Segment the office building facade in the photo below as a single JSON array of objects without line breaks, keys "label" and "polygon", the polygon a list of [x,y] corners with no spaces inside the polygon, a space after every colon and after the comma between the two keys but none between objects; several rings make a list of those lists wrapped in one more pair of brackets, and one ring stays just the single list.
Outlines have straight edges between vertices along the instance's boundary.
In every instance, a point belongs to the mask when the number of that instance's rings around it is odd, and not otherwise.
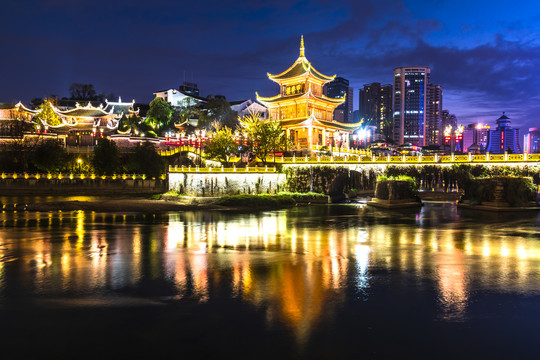
[{"label": "office building facade", "polygon": [[426,140],[427,145],[442,145],[444,128],[442,126],[442,112],[443,94],[442,87],[439,85],[428,84],[427,89],[427,96],[428,102],[427,111]]},{"label": "office building facade", "polygon": [[521,153],[521,148],[519,142],[519,129],[515,129],[510,126],[511,120],[504,114],[496,120],[497,128],[494,130],[490,130],[486,152],[497,154],[502,154],[506,152],[511,153]]},{"label": "office building facade", "polygon": [[431,71],[429,67],[423,66],[409,66],[405,67],[399,67],[394,69],[393,134],[393,139],[396,144],[405,144],[409,143],[413,145],[422,146],[428,145],[427,119],[428,95],[427,93],[430,80]]},{"label": "office building facade", "polygon": [[345,97],[345,102],[337,107],[334,111],[334,120],[339,122],[346,123],[353,123],[353,88],[349,86],[349,80],[342,77],[336,77],[334,80],[324,85],[323,92],[327,97],[332,98],[341,98]]},{"label": "office building facade", "polygon": [[540,128],[530,128],[528,133],[524,135],[524,151],[528,153],[540,153]]},{"label": "office building facade", "polygon": [[382,85],[379,83],[372,83],[364,85],[363,89],[359,89],[359,115],[361,119],[363,119],[365,124],[375,126],[374,140],[389,141],[392,137],[392,123],[393,119],[392,108],[392,95],[393,89],[391,84]]}]

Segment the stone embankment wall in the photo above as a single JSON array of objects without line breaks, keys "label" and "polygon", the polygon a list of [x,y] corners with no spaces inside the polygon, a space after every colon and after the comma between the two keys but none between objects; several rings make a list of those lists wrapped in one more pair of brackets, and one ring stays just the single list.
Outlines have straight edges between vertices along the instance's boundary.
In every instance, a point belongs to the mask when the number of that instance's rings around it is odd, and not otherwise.
[{"label": "stone embankment wall", "polygon": [[58,179],[32,179],[18,178],[16,179],[9,178],[5,179],[0,179],[0,195],[18,195],[22,194],[37,195],[74,195],[78,194],[91,195],[116,195],[139,194],[147,194],[162,193],[167,191],[168,184],[167,180],[135,179],[103,179],[99,178],[93,179],[88,178],[84,179],[72,179],[68,178]]},{"label": "stone embankment wall", "polygon": [[190,196],[215,196],[245,194],[272,194],[285,190],[286,174],[272,173],[175,173],[169,173],[169,189]]}]

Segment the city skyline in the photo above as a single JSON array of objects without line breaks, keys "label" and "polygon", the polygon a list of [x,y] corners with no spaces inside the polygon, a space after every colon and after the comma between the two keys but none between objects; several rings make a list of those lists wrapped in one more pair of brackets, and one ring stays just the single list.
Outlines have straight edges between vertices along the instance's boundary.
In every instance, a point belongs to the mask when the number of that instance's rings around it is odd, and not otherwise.
[{"label": "city skyline", "polygon": [[201,95],[224,94],[229,101],[255,97],[255,91],[266,97],[276,92],[275,84],[267,82],[266,72],[277,73],[296,58],[300,36],[304,34],[307,56],[322,72],[346,78],[355,90],[354,109],[358,109],[358,89],[371,82],[392,83],[393,68],[412,65],[424,65],[432,68],[432,81],[444,88],[444,108],[456,115],[460,123],[482,122],[492,126],[503,111],[511,118],[514,126],[526,129],[537,126],[540,91],[535,69],[540,63],[540,44],[536,39],[539,32],[540,5],[527,0],[516,6],[500,1],[467,3],[463,1],[344,1],[336,3],[316,2],[273,2],[269,4],[253,4],[238,2],[223,4],[215,2],[148,4],[142,1],[108,3],[96,0],[92,5],[56,0],[41,2],[9,3],[1,16],[0,29],[7,35],[1,40],[2,48],[9,49],[7,57],[3,58],[4,84],[0,89],[0,102],[25,101],[54,94],[67,97],[70,83],[93,83],[98,92],[110,93],[140,102],[152,101],[154,91],[178,87],[184,80],[198,83]]}]

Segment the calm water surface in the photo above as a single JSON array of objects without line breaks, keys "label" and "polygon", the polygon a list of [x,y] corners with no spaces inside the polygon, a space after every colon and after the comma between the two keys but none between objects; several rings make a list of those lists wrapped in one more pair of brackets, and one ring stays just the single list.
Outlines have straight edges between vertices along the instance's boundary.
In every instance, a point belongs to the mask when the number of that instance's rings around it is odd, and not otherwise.
[{"label": "calm water surface", "polygon": [[428,203],[419,210],[383,211],[359,205],[331,205],[252,213],[194,212],[156,214],[120,214],[85,212],[0,213],[0,353],[16,358],[144,357],[209,358],[353,359],[448,358],[534,359],[540,357],[540,216],[535,213],[492,214],[458,210],[454,204]]}]

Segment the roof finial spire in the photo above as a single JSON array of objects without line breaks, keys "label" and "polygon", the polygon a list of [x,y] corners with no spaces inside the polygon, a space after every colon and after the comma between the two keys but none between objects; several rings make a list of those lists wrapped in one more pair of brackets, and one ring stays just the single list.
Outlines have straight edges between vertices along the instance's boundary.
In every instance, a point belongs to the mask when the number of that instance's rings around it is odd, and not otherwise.
[{"label": "roof finial spire", "polygon": [[303,35],[301,35],[300,53],[300,57],[305,57],[305,51]]}]

